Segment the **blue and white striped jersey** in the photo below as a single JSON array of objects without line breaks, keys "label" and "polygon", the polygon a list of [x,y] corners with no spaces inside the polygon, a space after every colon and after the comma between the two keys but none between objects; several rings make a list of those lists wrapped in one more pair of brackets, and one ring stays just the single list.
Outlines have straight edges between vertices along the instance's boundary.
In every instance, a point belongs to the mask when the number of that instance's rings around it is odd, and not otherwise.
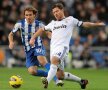
[{"label": "blue and white striped jersey", "polygon": [[43,46],[42,43],[42,38],[41,40],[40,36],[36,38],[35,43],[35,45],[34,46],[30,46],[29,42],[32,36],[38,29],[39,28],[44,27],[44,25],[39,21],[35,19],[33,23],[32,24],[28,24],[26,20],[27,19],[23,19],[19,21],[15,24],[15,25],[12,31],[14,33],[18,31],[19,29],[21,32],[21,34],[22,42],[25,48],[25,51],[28,51],[32,48]]}]

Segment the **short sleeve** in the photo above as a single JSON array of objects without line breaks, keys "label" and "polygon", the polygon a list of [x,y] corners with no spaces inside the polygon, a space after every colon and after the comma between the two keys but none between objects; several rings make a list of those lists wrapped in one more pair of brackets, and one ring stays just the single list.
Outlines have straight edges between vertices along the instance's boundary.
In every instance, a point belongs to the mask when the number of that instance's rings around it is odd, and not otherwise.
[{"label": "short sleeve", "polygon": [[72,22],[73,26],[80,26],[84,23],[81,21],[80,21],[77,19],[73,17],[72,18]]},{"label": "short sleeve", "polygon": [[52,20],[49,24],[44,27],[45,31],[52,31],[52,28],[53,24],[52,26],[53,22]]},{"label": "short sleeve", "polygon": [[14,33],[18,31],[21,27],[21,23],[17,22],[19,23],[16,23],[12,31]]}]

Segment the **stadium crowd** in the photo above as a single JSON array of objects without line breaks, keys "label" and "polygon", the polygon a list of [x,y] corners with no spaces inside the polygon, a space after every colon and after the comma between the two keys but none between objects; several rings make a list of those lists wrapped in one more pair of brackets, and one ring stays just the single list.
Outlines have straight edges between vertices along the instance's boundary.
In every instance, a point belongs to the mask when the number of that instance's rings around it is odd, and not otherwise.
[{"label": "stadium crowd", "polygon": [[[66,16],[72,15],[74,17],[80,20],[85,21],[98,22],[102,21],[106,23],[106,27],[102,27],[90,28],[89,29],[85,28],[75,28],[73,37],[72,38],[70,42],[70,51],[71,59],[73,58],[72,63],[73,61],[73,66],[76,67],[76,64],[80,63],[79,67],[81,66],[84,67],[88,67],[91,65],[93,66],[92,60],[93,61],[95,60],[96,67],[103,67],[108,66],[108,50],[107,45],[108,47],[108,27],[107,22],[108,24],[108,17],[107,19],[108,13],[108,0],[0,0],[0,45],[8,45],[8,35],[9,33],[12,29],[17,20],[22,19],[24,14],[22,10],[27,5],[32,5],[36,8],[38,9],[38,16],[37,18],[42,21],[45,25],[53,19],[54,19],[52,15],[51,14],[51,5],[58,1],[59,2],[61,2],[65,7],[65,12]],[[17,38],[15,42],[18,45],[22,45],[19,32],[15,36],[15,38]],[[49,52],[48,44],[50,40],[44,37],[43,42]],[[16,53],[15,52],[11,54],[15,54],[13,55],[16,56]],[[81,64],[80,61],[83,61],[83,64]],[[93,47],[97,46],[96,47],[96,48]],[[50,54],[46,55],[49,56],[49,55]],[[20,54],[19,56],[21,56]]]}]

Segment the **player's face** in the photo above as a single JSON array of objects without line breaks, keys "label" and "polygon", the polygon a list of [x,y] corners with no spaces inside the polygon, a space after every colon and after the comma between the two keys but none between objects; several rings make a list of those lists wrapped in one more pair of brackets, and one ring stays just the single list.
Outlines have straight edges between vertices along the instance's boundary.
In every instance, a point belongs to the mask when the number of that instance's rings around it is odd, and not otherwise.
[{"label": "player's face", "polygon": [[62,9],[60,9],[57,7],[52,10],[54,17],[58,20],[60,20],[64,18],[64,10]]},{"label": "player's face", "polygon": [[27,23],[31,24],[31,22],[32,24],[35,19],[35,14],[34,16],[33,11],[25,11],[25,18],[27,21]]}]

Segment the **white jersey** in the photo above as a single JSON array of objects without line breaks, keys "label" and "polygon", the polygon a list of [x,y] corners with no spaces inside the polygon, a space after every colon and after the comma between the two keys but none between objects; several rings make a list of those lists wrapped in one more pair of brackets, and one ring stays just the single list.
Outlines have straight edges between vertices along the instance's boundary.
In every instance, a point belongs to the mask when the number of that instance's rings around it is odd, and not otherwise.
[{"label": "white jersey", "polygon": [[63,19],[60,21],[56,21],[52,20],[46,27],[45,25],[45,30],[51,31],[52,32],[51,41],[50,46],[51,44],[51,52],[54,48],[55,49],[59,46],[67,47],[68,51],[69,49],[69,43],[73,32],[73,28],[77,26],[81,26],[82,22],[83,21],[80,21],[77,19],[71,16],[70,16],[68,17],[67,17]]}]

